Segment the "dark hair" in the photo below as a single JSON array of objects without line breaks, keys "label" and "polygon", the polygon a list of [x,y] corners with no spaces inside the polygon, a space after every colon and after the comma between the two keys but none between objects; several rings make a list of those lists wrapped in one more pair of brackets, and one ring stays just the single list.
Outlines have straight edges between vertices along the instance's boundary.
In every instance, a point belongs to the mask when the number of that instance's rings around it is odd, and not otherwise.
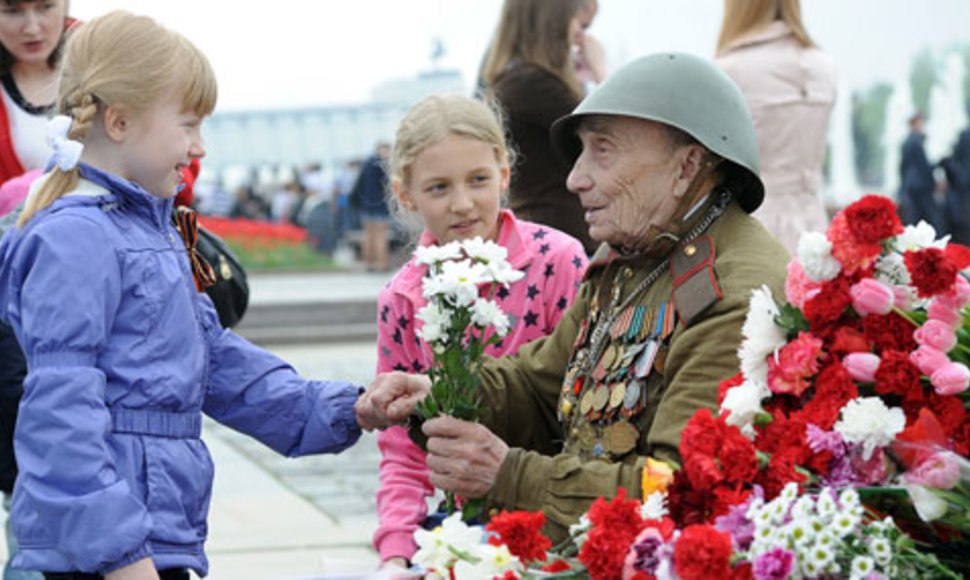
[{"label": "dark hair", "polygon": [[[72,20],[66,19],[65,24],[60,36],[58,44],[49,56],[47,61],[48,65],[52,70],[56,68],[60,60],[65,42],[67,30],[72,26]],[[7,49],[1,42],[0,44],[0,75],[4,75],[9,73],[16,61],[15,57]],[[18,5],[27,2],[34,2],[42,0],[0,0],[0,4],[8,6]]]}]

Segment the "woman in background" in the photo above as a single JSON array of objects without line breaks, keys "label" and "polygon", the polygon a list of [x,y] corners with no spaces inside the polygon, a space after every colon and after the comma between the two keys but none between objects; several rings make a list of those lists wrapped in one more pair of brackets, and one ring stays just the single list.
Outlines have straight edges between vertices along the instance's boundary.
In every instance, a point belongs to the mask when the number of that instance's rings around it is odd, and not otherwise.
[{"label": "woman in background", "polygon": [[578,197],[569,192],[565,186],[568,169],[555,155],[550,145],[549,129],[555,120],[572,112],[584,95],[584,86],[578,75],[574,50],[582,53],[584,65],[598,82],[605,76],[601,50],[581,50],[585,45],[585,31],[595,14],[595,0],[506,0],[485,64],[483,76],[487,89],[502,105],[506,113],[508,126],[520,161],[513,170],[509,201],[510,209],[521,219],[551,226],[581,241],[587,254],[591,254],[597,246],[589,236]]},{"label": "woman in background", "polygon": [[827,227],[828,219],[821,193],[822,177],[828,122],[836,98],[836,72],[832,59],[818,48],[807,32],[802,21],[799,0],[724,0],[724,13],[717,49],[717,62],[740,87],[751,107],[759,143],[762,176],[766,191],[764,203],[754,215],[794,254],[801,234],[807,231],[822,231]]}]

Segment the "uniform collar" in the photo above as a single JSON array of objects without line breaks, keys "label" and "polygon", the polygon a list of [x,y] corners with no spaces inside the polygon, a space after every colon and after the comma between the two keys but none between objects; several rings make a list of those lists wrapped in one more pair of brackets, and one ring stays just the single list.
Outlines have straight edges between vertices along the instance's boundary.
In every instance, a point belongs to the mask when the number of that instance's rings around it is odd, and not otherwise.
[{"label": "uniform collar", "polygon": [[783,20],[776,20],[768,25],[736,39],[725,47],[724,52],[732,51],[743,47],[770,42],[793,34],[790,28]]}]

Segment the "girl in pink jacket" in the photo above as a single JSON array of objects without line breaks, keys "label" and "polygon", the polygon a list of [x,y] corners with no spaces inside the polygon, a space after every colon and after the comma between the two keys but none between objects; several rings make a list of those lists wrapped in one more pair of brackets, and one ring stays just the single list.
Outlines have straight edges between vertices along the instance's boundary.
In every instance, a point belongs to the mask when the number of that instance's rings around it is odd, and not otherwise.
[{"label": "girl in pink jacket", "polygon": [[[478,236],[506,247],[511,267],[527,272],[524,278],[497,292],[499,303],[512,320],[511,330],[505,338],[485,351],[494,357],[514,353],[523,344],[551,332],[572,301],[588,264],[584,249],[576,239],[549,227],[518,220],[510,211],[499,208],[510,179],[510,157],[500,122],[485,103],[461,96],[431,96],[414,106],[398,126],[391,163],[392,205],[397,205],[398,213],[418,217],[425,225],[418,244],[435,245]],[[424,452],[409,439],[404,428],[396,427],[379,433],[378,442],[383,457],[380,468],[381,486],[377,495],[379,525],[373,540],[384,564],[405,567],[416,550],[413,534],[427,516],[426,499],[435,492],[429,481]],[[416,336],[416,312],[428,302],[422,297],[422,280],[428,269],[414,260],[404,265],[378,295],[378,374],[394,370],[423,373],[432,363],[431,349]]]}]

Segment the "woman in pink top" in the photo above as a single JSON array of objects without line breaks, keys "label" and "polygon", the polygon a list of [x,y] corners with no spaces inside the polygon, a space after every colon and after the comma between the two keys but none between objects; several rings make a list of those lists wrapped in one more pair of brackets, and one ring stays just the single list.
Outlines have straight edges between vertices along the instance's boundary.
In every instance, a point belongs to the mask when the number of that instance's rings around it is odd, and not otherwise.
[{"label": "woman in pink top", "polygon": [[755,215],[794,255],[801,232],[825,230],[828,220],[821,194],[822,173],[829,117],[835,101],[837,84],[835,67],[831,58],[817,47],[807,33],[802,22],[799,0],[725,0],[723,21],[718,44],[717,62],[740,87],[751,107],[758,138],[761,162],[761,175],[766,191],[764,202]]},{"label": "woman in pink top", "polygon": [[[494,356],[515,353],[519,346],[551,332],[572,301],[588,263],[580,242],[550,227],[517,220],[511,212],[500,208],[501,198],[508,186],[510,173],[509,154],[501,126],[487,104],[461,96],[431,96],[414,106],[398,127],[391,163],[392,199],[404,213],[415,214],[425,223],[419,245],[441,244],[477,236],[505,246],[511,267],[527,272],[524,278],[497,293],[499,303],[513,321],[508,335],[485,351]],[[384,565],[406,567],[417,548],[412,535],[427,517],[426,498],[433,494],[423,451],[409,439],[405,430],[399,427],[380,432],[377,440],[383,456],[380,468],[381,486],[377,494],[379,525],[373,539]],[[396,370],[423,373],[433,361],[430,347],[415,335],[416,312],[427,303],[422,294],[422,280],[428,269],[412,260],[401,269],[379,294],[378,373]]]}]

